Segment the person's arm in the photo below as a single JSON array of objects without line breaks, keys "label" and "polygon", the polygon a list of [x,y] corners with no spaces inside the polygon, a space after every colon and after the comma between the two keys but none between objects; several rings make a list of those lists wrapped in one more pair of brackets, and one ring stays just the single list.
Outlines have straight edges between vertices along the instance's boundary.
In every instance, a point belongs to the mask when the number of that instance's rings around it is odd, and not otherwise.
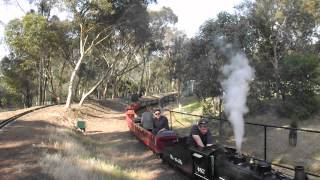
[{"label": "person's arm", "polygon": [[192,137],[197,145],[200,147],[204,147],[204,145],[199,135],[192,135]]},{"label": "person's arm", "polygon": [[157,132],[166,131],[164,130],[169,130],[168,121],[166,117],[163,116],[161,117],[163,121],[162,128]]},{"label": "person's arm", "polygon": [[155,118],[152,119],[153,129],[156,129],[157,128],[155,122]]},{"label": "person's arm", "polygon": [[165,120],[165,129],[169,130],[169,128],[168,119],[165,117],[164,116]]},{"label": "person's arm", "polygon": [[213,140],[212,136],[210,132],[208,132],[207,137],[207,145],[205,146],[212,146],[213,144]]}]

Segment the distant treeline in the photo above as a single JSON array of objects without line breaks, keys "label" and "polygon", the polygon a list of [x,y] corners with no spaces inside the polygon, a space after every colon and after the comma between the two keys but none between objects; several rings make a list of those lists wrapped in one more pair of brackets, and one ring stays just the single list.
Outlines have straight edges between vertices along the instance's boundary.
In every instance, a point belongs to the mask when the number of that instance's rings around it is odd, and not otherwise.
[{"label": "distant treeline", "polygon": [[[320,34],[319,27],[320,17],[319,0],[301,0],[289,1],[267,0],[244,1],[235,8],[235,13],[222,12],[204,23],[196,36],[190,39],[183,33],[171,27],[179,20],[170,8],[164,8],[160,11],[152,12],[145,9],[154,0],[146,1],[135,0],[129,1],[120,0],[110,1],[47,1],[35,1],[37,9],[29,12],[21,19],[12,20],[5,26],[5,41],[10,50],[10,55],[1,60],[0,107],[17,106],[29,106],[50,101],[56,102],[67,101],[66,108],[73,100],[82,104],[87,97],[103,99],[108,97],[125,96],[131,93],[148,94],[175,90],[181,93],[192,80],[194,92],[201,100],[211,97],[215,99],[223,95],[220,81],[223,77],[221,70],[233,53],[242,52],[248,57],[250,64],[255,70],[255,77],[250,86],[248,104],[252,113],[260,113],[271,109],[285,116],[295,119],[306,119],[316,112],[318,108]],[[73,15],[71,19],[61,21],[58,17],[50,15],[51,9],[60,5]],[[222,50],[219,41],[222,37],[226,44],[232,45]]]}]

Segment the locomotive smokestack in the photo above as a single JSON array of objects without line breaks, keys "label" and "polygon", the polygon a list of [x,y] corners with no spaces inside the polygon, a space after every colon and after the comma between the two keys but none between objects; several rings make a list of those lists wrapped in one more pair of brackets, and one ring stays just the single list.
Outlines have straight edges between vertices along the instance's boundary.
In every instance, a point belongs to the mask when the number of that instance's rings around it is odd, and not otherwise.
[{"label": "locomotive smokestack", "polygon": [[[232,53],[232,46],[229,44],[222,46],[222,50],[229,58],[230,63],[224,66],[222,69],[223,75],[227,78],[222,81],[222,87],[225,93],[223,98],[224,102],[224,107],[228,117],[228,120],[232,123],[235,138],[237,151],[240,152],[241,148],[241,145],[244,133],[244,124],[243,115],[249,111],[246,105],[246,101],[249,89],[249,83],[254,77],[254,68],[250,67],[249,62],[245,54],[241,52]],[[220,43],[221,46],[221,40]]]},{"label": "locomotive smokestack", "polygon": [[304,171],[304,167],[302,166],[297,166],[296,165],[295,170],[294,180],[308,180],[307,176]]}]

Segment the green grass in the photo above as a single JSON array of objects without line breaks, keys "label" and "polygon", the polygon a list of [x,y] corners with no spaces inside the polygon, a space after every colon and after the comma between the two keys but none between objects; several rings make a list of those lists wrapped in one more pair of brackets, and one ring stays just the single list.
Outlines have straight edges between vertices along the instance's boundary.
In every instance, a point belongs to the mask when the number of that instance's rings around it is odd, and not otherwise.
[{"label": "green grass", "polygon": [[[187,135],[189,132],[190,126],[196,122],[199,118],[200,117],[188,115],[177,113],[172,113],[173,127],[176,130],[178,134],[183,135]],[[191,114],[201,115],[202,113],[202,109],[200,101],[194,96],[190,96],[192,97],[184,97],[181,101],[181,107],[177,106],[173,108],[173,111],[181,112]]]},{"label": "green grass", "polygon": [[191,113],[197,112],[199,115],[199,112],[202,113],[201,103],[200,102],[196,97],[192,96],[193,97],[184,97],[181,101],[181,107],[179,108],[180,107],[176,107],[175,106],[174,111],[184,111],[182,112],[193,114]]},{"label": "green grass", "polygon": [[200,102],[196,101],[194,102],[193,102],[189,104],[184,106],[183,109],[188,112],[192,112],[197,111],[202,108],[201,107],[201,106]]}]

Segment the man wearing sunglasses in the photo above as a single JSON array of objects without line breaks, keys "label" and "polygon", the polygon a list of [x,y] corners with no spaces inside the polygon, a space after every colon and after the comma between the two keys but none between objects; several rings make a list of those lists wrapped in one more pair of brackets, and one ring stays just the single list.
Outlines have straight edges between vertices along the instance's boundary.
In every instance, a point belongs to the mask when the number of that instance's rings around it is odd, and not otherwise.
[{"label": "man wearing sunglasses", "polygon": [[199,120],[197,124],[192,126],[189,138],[189,144],[192,146],[200,147],[204,147],[213,145],[213,139],[211,134],[209,130],[208,129],[208,120],[204,118],[203,118]]},{"label": "man wearing sunglasses", "polygon": [[160,109],[156,109],[154,112],[154,117],[155,117],[153,121],[153,128],[152,132],[155,134],[161,133],[161,132],[165,130],[169,130],[168,119],[164,116],[161,115],[161,111]]}]

